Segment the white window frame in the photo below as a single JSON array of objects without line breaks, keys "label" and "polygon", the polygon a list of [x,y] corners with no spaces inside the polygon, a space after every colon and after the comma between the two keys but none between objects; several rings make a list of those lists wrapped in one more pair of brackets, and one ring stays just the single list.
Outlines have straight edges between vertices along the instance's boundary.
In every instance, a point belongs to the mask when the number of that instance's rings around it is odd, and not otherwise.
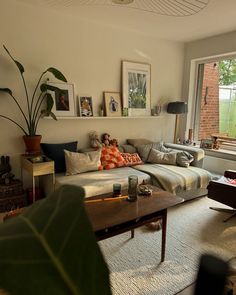
[{"label": "white window frame", "polygon": [[[194,137],[197,134],[199,126],[199,116],[197,119],[196,113],[199,109],[199,101],[195,103],[197,95],[198,90],[198,83],[199,65],[203,64],[208,63],[218,62],[225,59],[236,59],[236,52],[230,52],[232,53],[228,53],[219,55],[205,57],[194,59],[191,60],[190,65],[190,78],[189,82],[188,101],[188,111],[186,123],[186,132],[190,129],[194,129]],[[198,127],[197,125],[198,122]]]}]

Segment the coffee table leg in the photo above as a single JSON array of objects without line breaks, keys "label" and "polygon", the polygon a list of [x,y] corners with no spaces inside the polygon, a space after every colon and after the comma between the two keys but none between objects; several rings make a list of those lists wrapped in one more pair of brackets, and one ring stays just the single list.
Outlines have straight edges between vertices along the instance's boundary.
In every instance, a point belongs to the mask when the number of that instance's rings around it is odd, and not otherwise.
[{"label": "coffee table leg", "polygon": [[131,229],[131,238],[134,238],[134,229]]},{"label": "coffee table leg", "polygon": [[162,242],[161,257],[161,262],[164,262],[165,258],[165,254],[166,240],[166,236],[167,220],[167,209],[166,209],[163,214],[162,217]]}]

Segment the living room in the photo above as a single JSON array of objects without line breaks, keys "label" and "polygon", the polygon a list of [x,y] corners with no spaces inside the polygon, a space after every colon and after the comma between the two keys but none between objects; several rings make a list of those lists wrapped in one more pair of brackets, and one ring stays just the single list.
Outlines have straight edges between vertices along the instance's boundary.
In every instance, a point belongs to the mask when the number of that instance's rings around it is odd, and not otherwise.
[{"label": "living room", "polygon": [[[127,138],[146,138],[154,142],[161,141],[173,143],[175,124],[175,116],[166,112],[167,103],[179,100],[188,102],[188,114],[180,117],[178,136],[182,142],[192,127],[196,68],[200,61],[225,56],[234,56],[236,49],[236,39],[234,10],[235,6],[234,1],[211,1],[200,11],[192,16],[180,17],[169,16],[116,6],[102,5],[77,5],[71,1],[59,1],[2,0],[0,6],[1,41],[0,58],[1,87],[9,87],[20,100],[22,106],[26,108],[23,88],[17,70],[1,45],[5,45],[15,59],[21,62],[25,68],[25,78],[30,90],[32,90],[41,73],[49,67],[55,67],[64,74],[69,84],[73,84],[74,94],[73,99],[75,107],[74,116],[70,118],[60,118],[56,121],[49,119],[40,119],[38,133],[42,135],[42,143],[57,143],[78,141],[78,149],[89,147],[89,132],[95,130],[100,135],[107,132],[121,144],[126,143]],[[103,100],[103,93],[109,91],[122,93],[122,61],[133,61],[141,63],[151,64],[151,108],[161,104],[162,108],[160,116],[153,116],[129,118],[101,118],[98,111]],[[6,120],[0,118],[1,132],[0,155],[10,155],[12,172],[18,179],[21,175],[21,166],[20,157],[25,151],[21,130]],[[212,153],[204,157],[204,168],[221,176],[228,169],[235,169],[235,154],[226,160],[223,155],[215,157]],[[78,98],[82,96],[92,97],[94,118],[82,118],[78,116]],[[0,113],[10,116],[22,124],[23,120],[11,99],[4,95],[1,100]],[[51,82],[55,81],[52,75],[47,75]]]}]

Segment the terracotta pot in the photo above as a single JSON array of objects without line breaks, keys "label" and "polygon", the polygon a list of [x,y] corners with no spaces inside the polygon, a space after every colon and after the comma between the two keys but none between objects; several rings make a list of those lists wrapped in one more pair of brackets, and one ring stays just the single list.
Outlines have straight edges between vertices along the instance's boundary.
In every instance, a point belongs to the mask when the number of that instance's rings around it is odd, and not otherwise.
[{"label": "terracotta pot", "polygon": [[24,140],[26,148],[26,153],[29,154],[39,154],[40,152],[40,144],[42,136],[41,135],[29,136],[25,136],[27,135],[23,136],[23,140]]}]

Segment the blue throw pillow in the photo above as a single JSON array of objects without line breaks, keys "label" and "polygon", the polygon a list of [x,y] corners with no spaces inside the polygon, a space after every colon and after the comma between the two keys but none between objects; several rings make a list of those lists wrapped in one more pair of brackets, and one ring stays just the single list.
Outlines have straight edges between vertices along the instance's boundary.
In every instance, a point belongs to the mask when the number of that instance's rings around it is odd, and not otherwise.
[{"label": "blue throw pillow", "polygon": [[64,149],[73,152],[77,152],[77,141],[75,141],[73,142],[63,143],[57,144],[41,143],[41,147],[44,154],[49,158],[55,162],[55,172],[58,173],[65,172],[66,170],[65,162]]}]

